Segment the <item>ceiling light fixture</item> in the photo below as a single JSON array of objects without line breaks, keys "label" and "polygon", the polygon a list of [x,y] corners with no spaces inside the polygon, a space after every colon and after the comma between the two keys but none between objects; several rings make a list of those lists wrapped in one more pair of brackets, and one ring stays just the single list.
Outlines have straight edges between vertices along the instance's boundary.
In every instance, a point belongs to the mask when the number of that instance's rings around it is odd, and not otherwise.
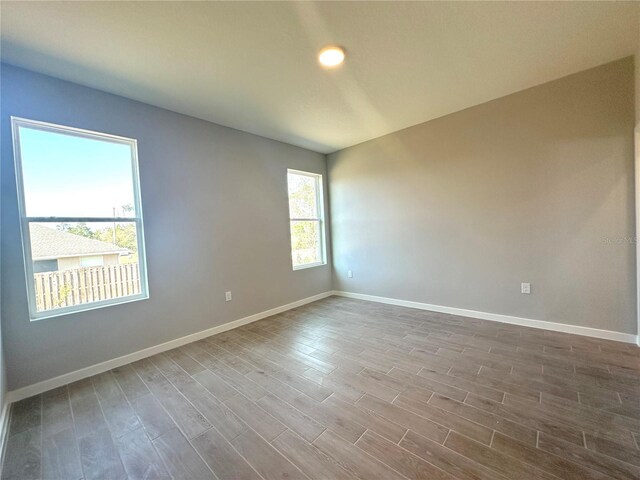
[{"label": "ceiling light fixture", "polygon": [[344,62],[345,56],[345,51],[340,47],[331,45],[323,48],[319,51],[318,59],[321,65],[328,68],[333,68],[338,66]]}]

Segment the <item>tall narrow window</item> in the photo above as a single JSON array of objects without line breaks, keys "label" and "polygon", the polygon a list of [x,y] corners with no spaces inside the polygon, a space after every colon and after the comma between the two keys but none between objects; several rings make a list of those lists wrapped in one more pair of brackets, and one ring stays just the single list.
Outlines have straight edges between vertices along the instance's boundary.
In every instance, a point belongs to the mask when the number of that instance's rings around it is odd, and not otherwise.
[{"label": "tall narrow window", "polygon": [[140,299],[148,297],[136,140],[17,118],[12,118],[18,198],[30,315],[33,320]]},{"label": "tall narrow window", "polygon": [[322,175],[294,170],[288,169],[288,189],[293,270],[316,266],[325,264],[325,243],[323,210]]}]

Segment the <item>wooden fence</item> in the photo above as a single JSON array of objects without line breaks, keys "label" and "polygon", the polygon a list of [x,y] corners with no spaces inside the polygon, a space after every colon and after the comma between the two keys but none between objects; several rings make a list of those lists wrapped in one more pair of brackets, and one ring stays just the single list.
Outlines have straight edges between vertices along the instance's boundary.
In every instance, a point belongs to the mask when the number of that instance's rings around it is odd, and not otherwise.
[{"label": "wooden fence", "polygon": [[136,294],[140,293],[140,281],[139,268],[137,263],[93,267],[38,273],[34,274],[35,280],[35,291],[37,311],[41,311],[87,303]]}]

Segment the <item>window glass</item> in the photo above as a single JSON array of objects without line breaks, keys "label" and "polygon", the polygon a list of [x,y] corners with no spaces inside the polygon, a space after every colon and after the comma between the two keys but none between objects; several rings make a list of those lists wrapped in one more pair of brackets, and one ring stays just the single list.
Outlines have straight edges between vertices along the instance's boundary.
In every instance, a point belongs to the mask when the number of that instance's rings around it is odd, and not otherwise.
[{"label": "window glass", "polygon": [[137,156],[135,140],[20,119],[12,119],[16,149],[15,153],[29,300],[32,319],[72,312],[148,297],[141,210],[137,172]]},{"label": "window glass", "polygon": [[122,208],[135,206],[131,159],[131,146],[123,144],[26,127],[19,127],[21,160],[26,212],[26,216],[37,217],[62,216],[93,217],[136,216],[133,208]]},{"label": "window glass", "polygon": [[288,177],[289,181],[289,202],[290,214],[292,218],[318,218],[316,179],[309,176],[289,173]]},{"label": "window glass", "polygon": [[325,264],[324,253],[324,224],[322,204],[322,179],[321,175],[305,172],[288,170],[288,189],[290,220],[292,263],[294,270],[307,267]]}]

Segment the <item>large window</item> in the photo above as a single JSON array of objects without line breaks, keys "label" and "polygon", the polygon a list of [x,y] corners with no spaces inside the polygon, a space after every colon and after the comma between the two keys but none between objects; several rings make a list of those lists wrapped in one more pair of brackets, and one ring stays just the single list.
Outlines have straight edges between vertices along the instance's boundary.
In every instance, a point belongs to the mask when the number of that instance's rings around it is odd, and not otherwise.
[{"label": "large window", "polygon": [[322,185],[322,175],[293,170],[288,170],[288,189],[293,270],[316,266],[325,264],[325,252]]},{"label": "large window", "polygon": [[30,314],[32,319],[39,319],[148,297],[138,170],[136,140],[17,118],[12,119],[18,197]]}]

